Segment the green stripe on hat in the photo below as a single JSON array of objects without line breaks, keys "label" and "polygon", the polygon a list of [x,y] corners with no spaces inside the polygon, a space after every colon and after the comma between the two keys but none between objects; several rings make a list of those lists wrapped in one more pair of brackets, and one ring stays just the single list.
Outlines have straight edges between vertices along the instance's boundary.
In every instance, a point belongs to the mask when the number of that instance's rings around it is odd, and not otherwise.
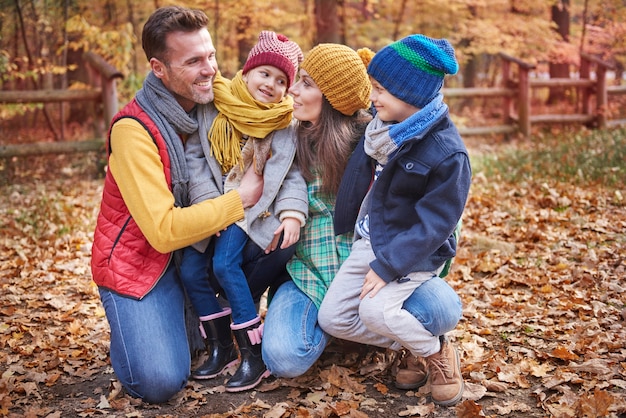
[{"label": "green stripe on hat", "polygon": [[394,50],[403,58],[418,68],[426,72],[436,76],[443,77],[445,76],[445,72],[439,70],[430,65],[418,52],[410,48],[403,42],[399,41],[394,43],[389,46]]}]

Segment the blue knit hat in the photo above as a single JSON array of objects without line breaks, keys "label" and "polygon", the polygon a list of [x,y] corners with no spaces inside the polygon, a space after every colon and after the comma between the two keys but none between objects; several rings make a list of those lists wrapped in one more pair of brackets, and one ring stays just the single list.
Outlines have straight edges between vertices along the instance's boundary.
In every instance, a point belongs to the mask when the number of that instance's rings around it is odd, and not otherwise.
[{"label": "blue knit hat", "polygon": [[458,65],[452,45],[445,39],[433,39],[420,34],[415,34],[406,37],[385,47],[375,54],[368,67],[368,74],[394,96],[405,102],[420,108],[425,107],[439,92],[443,85],[443,81],[446,74],[456,74],[458,70]]}]

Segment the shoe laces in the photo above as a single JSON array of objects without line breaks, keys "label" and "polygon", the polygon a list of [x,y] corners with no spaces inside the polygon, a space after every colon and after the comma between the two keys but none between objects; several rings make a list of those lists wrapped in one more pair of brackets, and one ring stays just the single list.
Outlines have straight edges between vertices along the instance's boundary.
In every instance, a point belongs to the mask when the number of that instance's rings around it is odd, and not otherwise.
[{"label": "shoe laces", "polygon": [[432,376],[437,376],[441,375],[443,377],[444,383],[447,383],[448,376],[453,377],[453,372],[450,363],[447,358],[442,352],[442,355],[436,356],[429,358],[429,370]]}]

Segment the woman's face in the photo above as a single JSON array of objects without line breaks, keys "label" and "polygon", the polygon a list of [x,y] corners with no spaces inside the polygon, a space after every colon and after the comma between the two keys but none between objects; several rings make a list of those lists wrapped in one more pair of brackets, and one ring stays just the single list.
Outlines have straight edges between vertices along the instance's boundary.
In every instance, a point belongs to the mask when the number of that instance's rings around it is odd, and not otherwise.
[{"label": "woman's face", "polygon": [[289,88],[289,94],[291,94],[294,100],[294,106],[293,117],[299,120],[313,123],[317,123],[321,113],[322,105],[322,92],[305,70],[300,69],[299,74],[299,80]]}]

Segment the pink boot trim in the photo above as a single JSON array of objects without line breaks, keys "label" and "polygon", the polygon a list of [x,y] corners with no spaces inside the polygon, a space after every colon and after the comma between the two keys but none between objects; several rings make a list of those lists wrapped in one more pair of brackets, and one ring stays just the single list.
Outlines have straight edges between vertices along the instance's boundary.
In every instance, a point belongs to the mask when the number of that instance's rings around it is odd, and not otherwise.
[{"label": "pink boot trim", "polygon": [[258,316],[253,319],[249,321],[245,322],[241,324],[231,324],[231,329],[234,330],[244,329],[257,323],[261,320],[259,316]]},{"label": "pink boot trim", "polygon": [[[230,315],[232,311],[230,308],[225,308],[220,312],[204,316],[199,317],[200,322],[213,320],[224,316]],[[200,323],[199,327],[202,338],[205,339],[207,338],[204,328],[201,323]]]},{"label": "pink boot trim", "polygon": [[[264,324],[260,324],[258,327],[247,331],[247,333],[249,340],[252,345],[256,345],[261,343]],[[260,322],[260,317],[258,316],[252,320],[246,322],[241,324],[231,324],[231,330],[238,330],[250,327]]]},{"label": "pink boot trim", "polygon": [[230,315],[232,312],[231,308],[225,308],[220,312],[204,316],[199,317],[200,321],[207,321],[216,319],[225,316]]},{"label": "pink boot trim", "polygon": [[262,324],[257,328],[247,331],[247,334],[251,344],[254,345],[261,344],[263,329],[263,324]]}]

